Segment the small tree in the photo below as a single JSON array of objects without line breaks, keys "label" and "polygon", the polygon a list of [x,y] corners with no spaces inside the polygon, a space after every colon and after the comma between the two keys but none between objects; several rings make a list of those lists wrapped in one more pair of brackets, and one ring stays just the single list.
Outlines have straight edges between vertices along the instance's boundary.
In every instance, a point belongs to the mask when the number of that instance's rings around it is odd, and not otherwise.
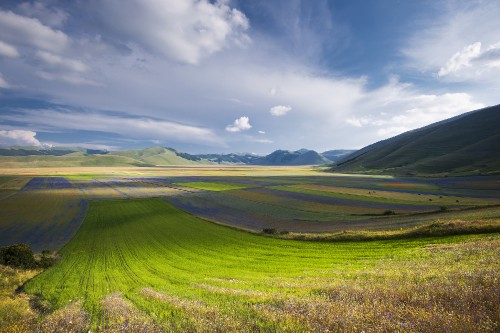
[{"label": "small tree", "polygon": [[19,268],[23,268],[28,269],[37,267],[34,256],[33,252],[29,246],[25,244],[15,244],[15,245],[3,247],[0,250],[0,263],[9,266]]}]

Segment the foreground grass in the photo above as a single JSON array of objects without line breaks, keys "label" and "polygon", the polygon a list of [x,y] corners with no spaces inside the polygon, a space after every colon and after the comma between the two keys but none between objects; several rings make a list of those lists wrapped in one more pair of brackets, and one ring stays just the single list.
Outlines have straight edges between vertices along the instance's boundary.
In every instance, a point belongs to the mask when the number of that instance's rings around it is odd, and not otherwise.
[{"label": "foreground grass", "polygon": [[41,293],[54,313],[40,317],[37,326],[41,331],[70,330],[114,331],[233,332],[237,331],[316,332],[340,331],[347,332],[435,332],[444,330],[458,332],[494,332],[498,327],[499,310],[500,236],[462,236],[408,240],[334,243],[297,241],[263,237],[212,224],[189,215],[158,199],[93,202],[84,223],[72,241],[60,251],[63,258],[56,266],[41,274],[24,287],[31,294]]}]

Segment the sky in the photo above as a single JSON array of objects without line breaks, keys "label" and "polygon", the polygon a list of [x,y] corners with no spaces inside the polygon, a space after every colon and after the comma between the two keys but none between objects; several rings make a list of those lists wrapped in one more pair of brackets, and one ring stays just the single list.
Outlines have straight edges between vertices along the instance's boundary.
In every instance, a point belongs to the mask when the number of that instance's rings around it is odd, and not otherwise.
[{"label": "sky", "polygon": [[263,154],[279,149],[295,150],[303,148],[324,151],[334,149],[357,149],[395,135],[473,110],[500,103],[500,3],[496,0],[376,0],[372,1],[358,0],[141,0],[15,1],[3,0],[0,4],[0,145],[61,146],[114,150],[164,146],[191,153],[214,153],[245,152]]}]

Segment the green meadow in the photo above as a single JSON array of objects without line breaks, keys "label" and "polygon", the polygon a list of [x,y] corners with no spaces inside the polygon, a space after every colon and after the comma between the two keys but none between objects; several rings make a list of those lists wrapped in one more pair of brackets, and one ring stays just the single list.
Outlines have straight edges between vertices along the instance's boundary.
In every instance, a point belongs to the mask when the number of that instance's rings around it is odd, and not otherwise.
[{"label": "green meadow", "polygon": [[[438,328],[453,312],[455,328],[473,322],[469,329],[492,325],[496,309],[494,303],[498,297],[487,293],[494,290],[498,261],[475,263],[473,259],[498,255],[494,247],[499,244],[500,237],[450,237],[394,241],[328,243],[285,240],[256,235],[209,223],[187,214],[159,199],[136,199],[138,200],[93,202],[82,226],[75,237],[60,251],[61,261],[29,282],[24,288],[28,293],[42,295],[52,309],[74,308],[75,303],[91,330],[121,327],[124,323],[168,331],[203,331],[208,321],[214,326],[205,328],[215,331],[259,330],[264,331],[321,331],[322,327],[334,330],[355,330],[356,325],[376,325],[376,318],[362,317],[360,312],[348,322],[348,312],[337,320],[325,314],[340,314],[338,307],[345,296],[348,307],[353,302],[359,308],[381,318],[392,314],[394,319],[386,318],[382,321],[394,329],[401,328],[401,318],[406,318],[412,330],[419,331],[427,326]],[[458,265],[468,270],[469,282],[453,267],[441,273],[438,264],[443,259],[436,256],[435,251],[441,256],[454,256],[453,252],[465,253]],[[389,289],[380,282],[393,280],[394,297],[409,298],[405,308],[393,308],[382,301]],[[466,304],[450,307],[449,297],[464,297],[465,290],[470,298],[475,294],[484,304],[465,311]],[[130,307],[123,319],[114,321],[116,306]],[[359,288],[373,294],[374,300],[360,294],[358,301],[349,294]],[[426,294],[410,296],[408,288],[417,282]],[[435,317],[436,322],[423,324],[411,320],[414,316]],[[449,283],[450,278],[457,283],[443,294],[443,290],[429,288]],[[377,300],[383,303],[376,312],[368,308]],[[472,245],[478,245],[478,253],[467,253]],[[481,286],[472,284],[477,277],[485,280]],[[423,268],[420,272],[411,270],[411,265]]]}]

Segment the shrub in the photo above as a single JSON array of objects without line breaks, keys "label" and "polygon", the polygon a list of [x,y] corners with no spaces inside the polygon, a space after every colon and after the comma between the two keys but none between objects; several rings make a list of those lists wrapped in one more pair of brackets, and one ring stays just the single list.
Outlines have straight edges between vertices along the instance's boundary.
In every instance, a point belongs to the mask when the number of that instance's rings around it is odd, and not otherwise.
[{"label": "shrub", "polygon": [[273,228],[264,228],[263,231],[263,233],[268,234],[275,234],[277,233],[277,229]]},{"label": "shrub", "polygon": [[54,265],[55,261],[56,261],[54,257],[52,257],[42,254],[41,258],[40,259],[37,264],[38,264],[38,267],[43,268],[48,268]]},{"label": "shrub", "polygon": [[34,256],[33,252],[29,246],[25,244],[15,244],[15,245],[3,247],[0,250],[0,263],[4,265],[19,268],[23,268],[28,269],[37,267]]},{"label": "shrub", "polygon": [[289,231],[287,230],[281,230],[280,233],[281,235],[285,235],[289,234]]},{"label": "shrub", "polygon": [[383,212],[383,215],[396,215],[395,211],[391,210],[387,210]]}]

